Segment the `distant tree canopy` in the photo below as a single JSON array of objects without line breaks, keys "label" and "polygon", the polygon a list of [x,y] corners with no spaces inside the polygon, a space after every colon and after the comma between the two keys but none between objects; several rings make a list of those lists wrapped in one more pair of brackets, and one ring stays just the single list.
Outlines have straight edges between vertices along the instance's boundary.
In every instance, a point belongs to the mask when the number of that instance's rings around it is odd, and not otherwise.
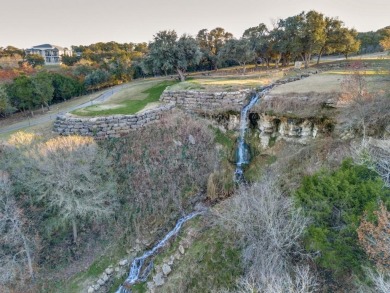
[{"label": "distant tree canopy", "polygon": [[[197,70],[208,70],[235,65],[242,66],[244,73],[247,63],[264,64],[269,68],[271,61],[277,66],[287,66],[293,61],[302,60],[307,68],[314,55],[319,63],[322,55],[338,53],[347,57],[351,54],[359,51],[363,53],[390,48],[390,26],[376,32],[360,33],[348,28],[337,18],[328,17],[313,10],[278,20],[272,30],[263,23],[246,29],[240,39],[234,38],[232,34],[220,26],[211,30],[203,29],[198,32],[195,38],[185,34],[179,38],[175,30],[158,32],[151,43],[131,43],[101,42],[85,46],[72,46],[74,56],[62,56],[62,60],[65,65],[74,67],[63,73],[51,73],[45,77],[43,73],[39,78],[31,80],[27,77],[21,77],[6,87],[7,99],[3,95],[0,99],[0,115],[5,115],[16,109],[33,109],[39,105],[49,105],[51,101],[61,101],[80,94],[86,90],[98,90],[105,87],[129,81],[133,78],[165,74],[177,73],[180,79],[184,81],[186,72]],[[24,56],[24,50],[13,47],[0,48],[0,56]],[[25,57],[27,62],[33,67],[45,64],[42,56],[30,54]],[[16,76],[5,72],[4,76],[8,76],[7,82]],[[50,78],[54,91],[48,85],[48,78]],[[24,89],[19,89],[23,83]]]},{"label": "distant tree canopy", "polygon": [[4,117],[16,111],[16,108],[12,106],[11,102],[4,86],[0,86],[0,116]]},{"label": "distant tree canopy", "polygon": [[35,54],[29,54],[26,56],[26,60],[32,67],[41,66],[45,64],[45,60],[44,59],[41,55]]},{"label": "distant tree canopy", "polygon": [[263,57],[265,57],[267,49],[267,41],[268,43],[267,37],[269,33],[268,29],[264,23],[260,23],[258,26],[249,28],[244,31],[242,38],[245,39],[249,40],[249,45],[251,49],[255,52],[257,58],[255,63],[257,64]]},{"label": "distant tree canopy", "polygon": [[240,40],[234,39],[228,40],[222,48],[219,53],[220,59],[229,59],[233,60],[239,64],[243,69],[244,74],[246,69],[246,64],[253,61],[256,56],[255,49],[251,45],[250,40],[244,38],[238,39]]},{"label": "distant tree canopy", "polygon": [[292,57],[293,59],[300,58],[305,64],[307,68],[313,55],[317,55],[319,61],[323,53],[334,53],[336,52],[348,54],[352,52],[357,52],[359,48],[359,43],[355,41],[356,34],[355,31],[345,28],[342,22],[337,19],[326,17],[322,14],[315,11],[310,11],[306,13],[304,12],[294,16],[279,20],[277,27],[270,32],[269,36],[268,54],[268,58],[274,56],[284,59],[284,66]]},{"label": "distant tree canopy", "polygon": [[74,55],[75,56],[62,55],[61,59],[62,63],[68,66],[72,66],[78,62],[81,58],[80,56]]},{"label": "distant tree canopy", "polygon": [[24,51],[15,47],[11,46],[8,46],[4,48],[2,47],[0,47],[0,58],[5,57],[14,57],[18,55],[21,57],[25,56],[24,55]]},{"label": "distant tree canopy", "polygon": [[[73,70],[73,74],[77,76],[80,80],[85,82],[87,89],[98,89],[103,87],[128,81],[135,77],[139,77],[140,73],[139,66],[140,62],[148,51],[148,43],[126,43],[122,44],[114,42],[100,42],[86,46],[71,46],[76,56],[71,56],[63,57],[63,63],[69,66],[76,65],[76,69]],[[134,75],[136,71],[138,75]]]},{"label": "distant tree canopy", "polygon": [[203,65],[208,67],[208,69],[217,69],[217,60],[218,54],[221,49],[227,41],[233,38],[233,34],[225,31],[222,27],[218,27],[213,29],[209,32],[206,28],[199,31],[196,37],[199,46],[202,53],[202,59],[201,61]]},{"label": "distant tree canopy", "polygon": [[381,41],[386,40],[384,39],[390,38],[390,26],[385,27],[376,31],[362,32],[358,32],[357,38],[361,43],[360,53],[364,54],[367,53],[379,52],[381,49],[386,50],[382,45]]},{"label": "distant tree canopy", "polygon": [[28,110],[32,115],[35,108],[42,106],[48,107],[53,102],[63,101],[75,96],[78,96],[84,92],[84,85],[76,79],[74,78],[57,73],[53,73],[42,71],[30,76],[25,75],[21,75],[15,78],[12,83],[7,84],[1,89],[0,87],[0,115],[6,115],[12,113],[16,110],[24,111]]},{"label": "distant tree canopy", "polygon": [[383,32],[384,32],[383,35],[384,35],[382,39],[380,40],[380,44],[384,51],[385,50],[390,50],[390,28],[386,28]]},{"label": "distant tree canopy", "polygon": [[120,58],[130,60],[138,59],[144,55],[147,51],[148,47],[146,43],[124,43],[122,44],[114,42],[110,42],[104,43],[105,42],[101,42],[93,44],[86,46],[72,46],[72,50],[77,54],[81,54],[81,58],[92,61],[98,63],[105,62],[108,60],[114,60]]},{"label": "distant tree canopy", "polygon": [[146,57],[145,70],[161,71],[167,74],[173,71],[177,72],[181,81],[185,81],[185,73],[190,65],[196,65],[200,63],[201,53],[199,47],[195,39],[187,35],[183,35],[178,39],[175,31],[159,31],[154,37],[154,41],[149,46],[149,51]]}]

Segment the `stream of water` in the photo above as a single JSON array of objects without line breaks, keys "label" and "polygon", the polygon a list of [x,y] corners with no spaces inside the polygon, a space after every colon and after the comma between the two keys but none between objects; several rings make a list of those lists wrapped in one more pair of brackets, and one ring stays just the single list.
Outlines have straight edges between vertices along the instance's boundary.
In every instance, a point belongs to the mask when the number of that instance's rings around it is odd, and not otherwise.
[{"label": "stream of water", "polygon": [[[200,214],[204,213],[204,211],[198,211],[189,214],[179,219],[174,228],[160,241],[150,250],[145,252],[142,256],[135,258],[131,264],[129,274],[127,278],[115,293],[131,293],[131,286],[140,281],[145,281],[152,269],[153,263],[151,260],[145,268],[144,266],[146,261],[153,256],[163,247],[164,247],[169,240],[178,233],[184,223]],[[249,150],[245,142],[245,134],[248,127],[248,112],[274,85],[272,84],[262,88],[251,96],[249,103],[243,107],[241,111],[240,124],[240,132],[238,141],[237,156],[237,160],[235,174],[236,181],[243,181],[243,166],[249,163],[250,157]]]},{"label": "stream of water", "polygon": [[135,258],[131,264],[130,269],[129,275],[125,281],[118,289],[115,293],[131,293],[130,287],[136,283],[140,281],[145,281],[149,274],[152,268],[153,263],[151,261],[148,266],[143,270],[145,262],[148,258],[153,256],[174,236],[178,233],[184,223],[193,218],[205,212],[203,211],[198,211],[189,214],[179,219],[174,228],[159,242],[150,250],[145,252],[142,256]]},{"label": "stream of water", "polygon": [[273,88],[274,84],[270,85],[262,88],[251,96],[249,103],[242,108],[240,116],[240,131],[238,140],[237,153],[237,158],[235,174],[234,174],[236,183],[243,181],[243,167],[250,162],[250,158],[249,147],[245,143],[245,134],[248,127],[248,113],[251,108],[267,93]]}]

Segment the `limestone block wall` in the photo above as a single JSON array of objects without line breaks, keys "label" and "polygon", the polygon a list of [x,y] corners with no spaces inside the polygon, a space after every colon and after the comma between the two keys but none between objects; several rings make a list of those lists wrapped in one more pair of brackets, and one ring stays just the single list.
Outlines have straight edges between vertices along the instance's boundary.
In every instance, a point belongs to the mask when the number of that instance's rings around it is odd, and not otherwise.
[{"label": "limestone block wall", "polygon": [[165,90],[161,96],[159,101],[165,102],[174,103],[178,106],[186,110],[210,110],[222,108],[227,107],[235,109],[240,110],[245,103],[251,90],[247,89],[233,92],[206,92],[186,90],[178,91],[173,91]]},{"label": "limestone block wall", "polygon": [[103,117],[90,118],[76,117],[69,114],[59,115],[54,123],[54,127],[53,130],[61,135],[74,135],[93,136],[99,138],[111,138],[124,136],[129,133],[132,129],[136,129],[148,124],[159,120],[164,113],[171,111],[174,107],[174,103],[168,103],[157,108],[146,111],[139,114],[131,115],[118,115]]}]

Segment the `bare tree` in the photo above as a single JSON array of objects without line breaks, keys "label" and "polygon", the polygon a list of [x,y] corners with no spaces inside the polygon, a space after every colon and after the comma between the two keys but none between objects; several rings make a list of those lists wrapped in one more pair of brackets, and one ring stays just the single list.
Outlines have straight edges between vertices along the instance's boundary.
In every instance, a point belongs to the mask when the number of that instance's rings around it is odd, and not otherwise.
[{"label": "bare tree", "polygon": [[363,140],[359,143],[352,144],[351,148],[351,152],[354,160],[357,164],[364,164],[377,173],[383,180],[386,187],[390,187],[390,140],[378,140],[369,138],[369,140]]},{"label": "bare tree", "polygon": [[386,95],[378,93],[374,94],[368,91],[367,83],[361,62],[356,62],[352,64],[352,74],[346,76],[343,80],[341,84],[342,93],[339,99],[339,104],[347,106],[340,114],[349,127],[358,131],[362,128],[363,140],[365,140],[367,135],[381,135],[381,132],[387,127],[390,122],[390,104]]},{"label": "bare tree", "polygon": [[[243,249],[243,261],[246,271],[246,277],[253,281],[245,283],[252,283],[259,292],[313,292],[316,286],[315,277],[309,274],[307,268],[294,265],[292,261],[293,257],[302,259],[303,253],[299,245],[299,241],[308,223],[308,219],[303,216],[301,211],[294,208],[292,200],[284,196],[273,179],[269,176],[249,187],[241,186],[234,197],[224,203],[222,209],[217,211],[223,225],[227,229],[235,231],[240,238]],[[296,288],[291,290],[287,288]]]},{"label": "bare tree", "polygon": [[30,236],[28,232],[28,222],[24,216],[21,208],[19,208],[11,192],[11,184],[6,173],[2,172],[0,174],[0,248],[0,284],[6,284],[11,282],[18,278],[21,280],[25,279],[25,269],[27,266],[29,278],[34,279],[34,271],[33,267],[34,261],[34,237]]},{"label": "bare tree", "polygon": [[390,274],[389,270],[378,270],[378,271],[368,268],[364,268],[366,275],[371,282],[371,286],[369,286],[365,283],[360,282],[359,280],[357,286],[359,286],[357,292],[360,293],[386,293],[390,292]]},{"label": "bare tree", "polygon": [[390,149],[389,145],[390,143],[388,140],[387,145],[387,152],[385,148],[371,146],[369,150],[371,156],[374,164],[373,163],[372,167],[381,177],[385,183],[386,186],[390,188]]},{"label": "bare tree", "polygon": [[354,116],[359,120],[359,124],[363,127],[363,139],[365,139],[366,133],[366,113],[367,109],[366,104],[373,97],[368,93],[367,86],[367,82],[363,73],[360,71],[362,66],[360,63],[355,63],[354,68],[353,66],[354,71],[351,75],[347,75],[343,80],[341,85],[343,93],[340,97],[340,102],[348,105],[355,114]]},{"label": "bare tree", "polygon": [[380,293],[386,293],[390,292],[390,272],[382,272],[380,271],[376,273],[370,270],[368,273],[369,278],[371,279],[374,285],[375,291],[375,292]]},{"label": "bare tree", "polygon": [[314,292],[318,287],[318,283],[315,275],[312,274],[308,266],[298,266],[294,268],[294,273],[293,277],[285,271],[282,275],[269,275],[268,279],[264,280],[264,282],[260,284],[253,278],[249,276],[239,279],[238,284],[238,289],[234,292],[247,293],[256,293],[254,292],[271,293],[281,292],[288,293],[307,293]]},{"label": "bare tree", "polygon": [[35,194],[39,201],[43,201],[52,212],[58,216],[59,225],[71,225],[73,230],[73,240],[77,243],[78,235],[78,226],[80,222],[92,219],[101,219],[106,217],[113,213],[115,201],[116,184],[107,154],[100,150],[92,138],[73,136],[54,138],[38,144],[31,148],[28,154],[34,163],[35,171],[28,174],[24,179],[23,183],[28,190]]}]

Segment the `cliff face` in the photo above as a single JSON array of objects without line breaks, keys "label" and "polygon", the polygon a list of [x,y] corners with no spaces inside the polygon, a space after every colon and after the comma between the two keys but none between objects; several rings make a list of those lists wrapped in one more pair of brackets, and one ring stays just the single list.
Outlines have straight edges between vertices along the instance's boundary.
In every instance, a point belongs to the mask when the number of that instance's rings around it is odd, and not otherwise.
[{"label": "cliff face", "polygon": [[[297,143],[304,144],[311,140],[328,134],[333,131],[334,125],[330,119],[322,118],[293,118],[282,115],[268,115],[262,112],[253,112],[249,114],[250,126],[259,137],[262,148],[266,149],[274,142],[281,139]],[[224,129],[229,130],[238,131],[239,127],[239,114],[227,114],[226,121],[219,119],[219,123]]]},{"label": "cliff face", "polygon": [[319,133],[319,129],[322,128],[314,122],[309,119],[303,119],[280,117],[273,116],[269,116],[265,114],[260,114],[260,118],[258,122],[259,137],[263,148],[267,148],[269,146],[272,139],[282,139],[295,141],[301,143],[305,143],[309,140],[316,137]]}]

